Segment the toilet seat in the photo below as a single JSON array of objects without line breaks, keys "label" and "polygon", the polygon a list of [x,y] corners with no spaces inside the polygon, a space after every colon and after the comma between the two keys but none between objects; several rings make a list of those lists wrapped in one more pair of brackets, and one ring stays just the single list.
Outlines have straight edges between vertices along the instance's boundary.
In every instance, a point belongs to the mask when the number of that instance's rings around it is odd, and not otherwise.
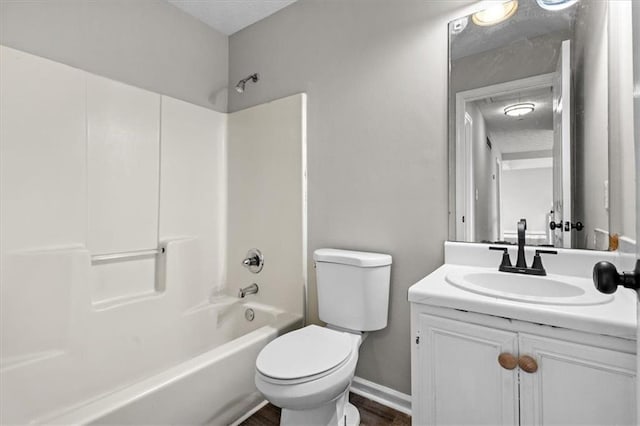
[{"label": "toilet seat", "polygon": [[302,383],[320,378],[330,374],[341,367],[349,360],[354,348],[353,341],[348,334],[313,325],[300,329],[286,334],[273,340],[260,352],[256,361],[256,369],[265,381],[281,384],[291,384]]}]

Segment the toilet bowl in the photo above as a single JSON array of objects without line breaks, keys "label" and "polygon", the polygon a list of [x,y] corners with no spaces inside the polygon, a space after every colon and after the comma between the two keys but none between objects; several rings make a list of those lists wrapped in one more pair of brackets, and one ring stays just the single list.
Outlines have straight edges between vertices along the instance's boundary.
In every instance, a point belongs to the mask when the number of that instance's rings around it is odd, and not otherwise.
[{"label": "toilet bowl", "polygon": [[[256,371],[255,382],[258,389],[271,403],[282,408],[281,425],[359,425],[359,415],[355,409],[348,410],[348,393],[358,360],[358,350],[363,339],[361,335],[312,325],[301,329],[291,332],[269,343],[261,352],[256,362]],[[345,423],[345,410],[348,417]]]},{"label": "toilet bowl", "polygon": [[384,254],[331,249],[320,249],[313,252],[316,268],[319,316],[321,320],[327,323],[327,327],[312,325],[288,333],[275,339],[264,347],[257,358],[255,380],[256,386],[269,402],[281,408],[281,425],[346,426],[358,426],[360,417],[356,408],[348,402],[349,389],[354,376],[359,354],[359,348],[368,331],[382,330],[387,324],[391,256]]}]

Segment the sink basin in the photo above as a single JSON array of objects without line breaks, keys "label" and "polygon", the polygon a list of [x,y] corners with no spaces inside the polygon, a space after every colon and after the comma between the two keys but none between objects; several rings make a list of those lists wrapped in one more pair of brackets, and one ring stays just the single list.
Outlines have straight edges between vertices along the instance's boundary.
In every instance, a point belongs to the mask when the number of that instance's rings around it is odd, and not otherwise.
[{"label": "sink basin", "polygon": [[444,278],[448,283],[464,290],[488,296],[530,303],[560,305],[591,305],[607,303],[613,300],[613,296],[597,292],[590,280],[581,278],[572,277],[548,276],[544,277],[492,271],[484,271],[482,272],[451,272]]}]

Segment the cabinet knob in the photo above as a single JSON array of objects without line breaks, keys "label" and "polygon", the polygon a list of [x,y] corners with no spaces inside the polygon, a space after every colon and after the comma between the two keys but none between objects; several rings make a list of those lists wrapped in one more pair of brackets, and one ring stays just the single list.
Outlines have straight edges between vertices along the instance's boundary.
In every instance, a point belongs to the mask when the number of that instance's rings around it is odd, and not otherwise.
[{"label": "cabinet knob", "polygon": [[502,352],[498,357],[498,361],[501,367],[508,370],[513,370],[518,364],[518,362],[516,358],[513,354],[505,352]]},{"label": "cabinet knob", "polygon": [[528,373],[535,373],[538,369],[538,365],[536,361],[533,357],[526,355],[524,355],[519,357],[518,362],[519,367],[524,371]]}]

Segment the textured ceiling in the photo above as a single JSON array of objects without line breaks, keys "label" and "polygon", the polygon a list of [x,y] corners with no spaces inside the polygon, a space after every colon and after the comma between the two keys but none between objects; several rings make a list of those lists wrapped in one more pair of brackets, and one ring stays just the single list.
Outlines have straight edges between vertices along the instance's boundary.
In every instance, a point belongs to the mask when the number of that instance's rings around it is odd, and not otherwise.
[{"label": "textured ceiling", "polygon": [[[526,90],[497,97],[491,97],[479,100],[475,102],[485,120],[493,144],[503,153],[526,152],[552,149],[553,143],[553,105],[551,87],[546,88]],[[534,111],[520,118],[511,117],[504,114],[504,107],[519,102],[532,102],[536,106]]]},{"label": "textured ceiling", "polygon": [[167,0],[167,1],[210,26],[226,35],[230,35],[262,19],[295,2],[297,0]]},{"label": "textured ceiling", "polygon": [[512,131],[504,131],[490,132],[490,139],[493,145],[497,147],[503,154],[528,153],[532,155],[535,153],[543,152],[548,156],[552,156],[553,141],[554,135],[552,130],[523,130],[518,132]]},{"label": "textured ceiling", "polygon": [[[494,96],[475,101],[483,116],[487,125],[491,131],[538,130],[553,130],[553,107],[551,87],[542,88],[525,90],[500,96]],[[508,116],[504,114],[504,107],[521,102],[529,102],[534,104],[535,109],[534,111],[519,118]]]}]

